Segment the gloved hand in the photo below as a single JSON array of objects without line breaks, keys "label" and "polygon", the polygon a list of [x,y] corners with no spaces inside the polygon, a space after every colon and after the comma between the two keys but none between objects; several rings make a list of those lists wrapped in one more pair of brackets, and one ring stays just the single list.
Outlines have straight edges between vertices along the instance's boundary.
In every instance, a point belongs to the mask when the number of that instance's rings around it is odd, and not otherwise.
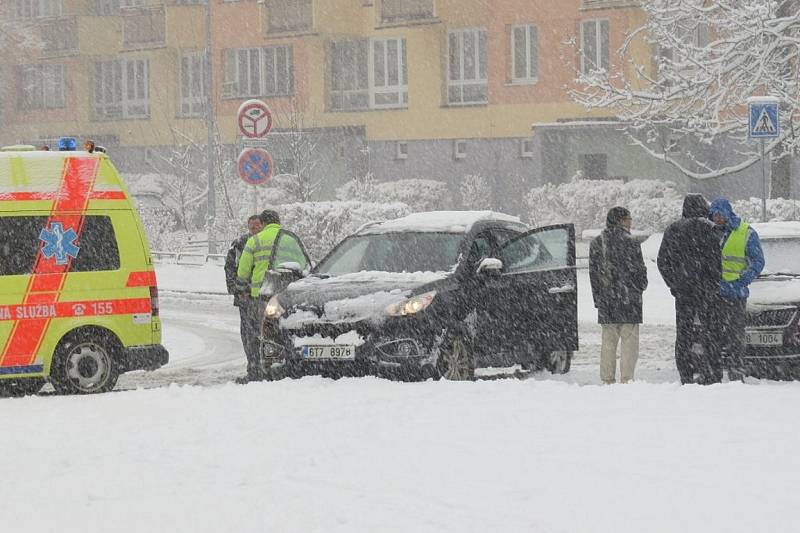
[{"label": "gloved hand", "polygon": [[738,281],[731,282],[721,281],[720,284],[720,295],[726,298],[739,300],[746,299],[749,295],[749,289]]}]

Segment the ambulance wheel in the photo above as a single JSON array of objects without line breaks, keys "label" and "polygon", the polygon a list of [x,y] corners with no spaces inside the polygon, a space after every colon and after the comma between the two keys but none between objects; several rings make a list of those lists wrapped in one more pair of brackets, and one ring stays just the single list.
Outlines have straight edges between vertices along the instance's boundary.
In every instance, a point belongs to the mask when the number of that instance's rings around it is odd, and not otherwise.
[{"label": "ambulance wheel", "polygon": [[113,389],[119,376],[119,367],[118,356],[121,351],[120,343],[110,331],[88,328],[70,334],[61,341],[54,356],[51,372],[51,381],[56,391],[61,394],[89,394],[107,392]]}]

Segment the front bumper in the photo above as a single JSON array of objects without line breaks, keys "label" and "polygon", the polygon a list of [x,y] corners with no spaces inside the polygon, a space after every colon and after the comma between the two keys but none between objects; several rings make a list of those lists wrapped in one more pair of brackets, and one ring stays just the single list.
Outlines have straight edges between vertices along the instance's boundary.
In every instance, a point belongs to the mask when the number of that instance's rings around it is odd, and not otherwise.
[{"label": "front bumper", "polygon": [[155,370],[167,364],[169,360],[169,355],[167,350],[160,344],[155,345],[133,346],[124,349],[124,354],[123,371],[144,370]]}]

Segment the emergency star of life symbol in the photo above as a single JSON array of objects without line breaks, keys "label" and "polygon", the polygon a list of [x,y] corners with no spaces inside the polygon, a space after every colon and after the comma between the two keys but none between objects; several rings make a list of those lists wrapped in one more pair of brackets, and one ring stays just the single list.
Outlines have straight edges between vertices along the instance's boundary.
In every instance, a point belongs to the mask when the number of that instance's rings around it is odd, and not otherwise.
[{"label": "emergency star of life symbol", "polygon": [[61,222],[53,222],[48,230],[47,228],[41,230],[39,238],[44,244],[41,251],[42,255],[48,259],[55,257],[55,261],[57,265],[64,265],[68,264],[70,258],[76,258],[80,248],[74,243],[78,236],[74,229],[69,228],[65,231]]}]

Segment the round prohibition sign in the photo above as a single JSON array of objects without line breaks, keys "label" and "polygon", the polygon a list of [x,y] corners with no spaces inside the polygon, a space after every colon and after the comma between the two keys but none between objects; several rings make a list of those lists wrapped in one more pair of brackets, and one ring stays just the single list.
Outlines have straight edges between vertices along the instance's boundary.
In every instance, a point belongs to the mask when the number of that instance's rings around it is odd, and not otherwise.
[{"label": "round prohibition sign", "polygon": [[248,138],[264,138],[271,130],[273,121],[271,112],[268,106],[263,102],[259,100],[248,100],[241,105],[237,113],[239,129],[242,135]]},{"label": "round prohibition sign", "polygon": [[249,148],[242,151],[238,158],[237,165],[239,177],[246,183],[250,185],[263,185],[272,177],[273,171],[273,162],[271,157],[267,151],[261,148]]}]

